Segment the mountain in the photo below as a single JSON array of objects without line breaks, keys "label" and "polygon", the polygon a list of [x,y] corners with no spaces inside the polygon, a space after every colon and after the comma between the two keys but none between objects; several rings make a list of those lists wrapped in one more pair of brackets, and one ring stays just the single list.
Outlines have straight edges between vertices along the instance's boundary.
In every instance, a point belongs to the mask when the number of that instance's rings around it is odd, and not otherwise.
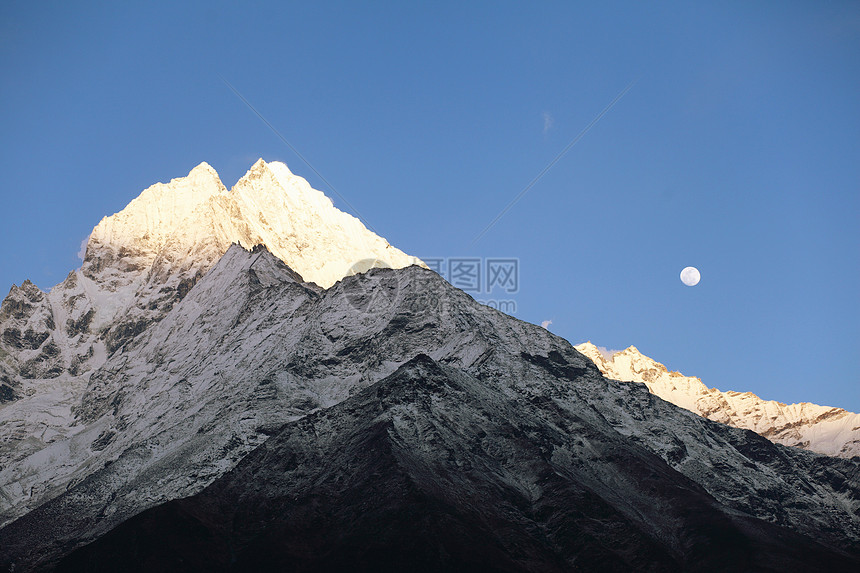
[{"label": "mountain", "polygon": [[125,347],[164,318],[234,243],[250,247],[261,243],[308,280],[308,288],[328,287],[344,276],[372,265],[398,267],[421,263],[366,229],[357,219],[336,209],[330,200],[280,163],[257,161],[229,192],[209,165],[201,163],[186,177],[151,186],[119,213],[103,219],[90,234],[82,267],[45,294],[27,280],[19,287],[13,286],[0,308],[0,526],[46,500],[91,470],[89,463],[82,467],[68,462],[70,456],[87,454],[74,444],[89,439],[75,412],[89,385],[126,367]]},{"label": "mountain", "polygon": [[677,372],[671,372],[663,365],[643,355],[633,345],[625,350],[607,355],[589,341],[574,348],[592,360],[606,377],[619,381],[644,383],[648,390],[661,398],[709,419],[736,427],[754,431],[776,443],[802,448],[822,454],[849,458],[860,455],[860,414],[848,412],[840,408],[820,406],[809,403],[789,404],[764,400],[749,392],[721,391],[706,387],[699,378],[685,376]]},{"label": "mountain", "polygon": [[[276,213],[240,208],[227,218],[219,207],[242,183],[225,193],[205,166],[148,194],[91,236],[83,268],[46,294],[28,282],[12,291],[0,308],[0,331],[19,330],[1,341],[3,374],[12,396],[1,405],[0,571],[322,571],[349,567],[356,570],[637,571],[854,571],[860,564],[860,459],[837,458],[775,444],[754,433],[714,422],[653,396],[643,385],[614,383],[565,340],[479,303],[406,255],[376,264],[380,254],[400,253],[378,238],[333,259],[344,276],[330,284],[313,271],[331,268],[324,246],[348,235],[347,219],[328,213],[294,235],[249,234],[224,248],[222,229],[253,229],[252,221],[275,220]],[[313,202],[296,199],[268,165],[257,162],[260,203],[282,206],[283,228],[300,229]],[[305,232],[324,245],[291,250],[289,240],[305,245]],[[250,245],[256,237],[282,243]]]}]

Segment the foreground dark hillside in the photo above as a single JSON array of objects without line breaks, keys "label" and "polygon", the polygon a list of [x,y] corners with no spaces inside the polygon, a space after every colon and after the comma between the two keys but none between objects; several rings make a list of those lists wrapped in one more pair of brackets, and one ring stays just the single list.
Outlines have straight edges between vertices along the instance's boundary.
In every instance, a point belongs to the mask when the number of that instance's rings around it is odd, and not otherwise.
[{"label": "foreground dark hillside", "polygon": [[860,561],[799,534],[725,508],[698,485],[667,466],[661,458],[619,436],[589,427],[550,399],[506,398],[485,382],[419,354],[386,379],[334,407],[289,424],[201,494],[149,509],[62,560],[57,571],[731,571],[855,571]]}]

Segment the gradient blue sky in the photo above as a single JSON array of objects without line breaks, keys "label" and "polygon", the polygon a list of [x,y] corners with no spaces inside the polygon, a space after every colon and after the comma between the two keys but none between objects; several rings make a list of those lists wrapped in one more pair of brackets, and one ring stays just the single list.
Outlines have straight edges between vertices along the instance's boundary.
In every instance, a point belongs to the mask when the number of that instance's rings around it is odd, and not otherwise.
[{"label": "gradient blue sky", "polygon": [[[258,157],[283,161],[321,190],[330,191],[220,80],[227,78],[383,236],[406,252],[420,256],[497,256],[521,259],[517,317],[534,323],[552,319],[551,330],[576,343],[587,340],[616,350],[631,345],[667,365],[722,389],[744,390],[785,402],[808,401],[860,411],[860,8],[857,2],[502,3],[266,3],[12,2],[0,4],[0,174],[0,289],[29,278],[46,290],[79,265],[79,245],[101,217],[118,211],[150,184],[180,176],[205,159],[230,187]],[[485,225],[632,80],[638,81],[625,97],[475,245],[469,245]],[[677,274],[686,265],[698,266],[704,278],[694,289],[682,285]]]}]

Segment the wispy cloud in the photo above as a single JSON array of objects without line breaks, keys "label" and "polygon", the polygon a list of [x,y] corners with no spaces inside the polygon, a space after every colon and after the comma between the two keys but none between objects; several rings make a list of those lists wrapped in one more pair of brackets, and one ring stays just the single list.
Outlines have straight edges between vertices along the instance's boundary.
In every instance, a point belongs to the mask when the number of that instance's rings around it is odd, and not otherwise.
[{"label": "wispy cloud", "polygon": [[85,259],[87,245],[89,240],[89,235],[82,240],[77,256],[83,263],[84,257]]},{"label": "wispy cloud", "polygon": [[622,351],[620,350],[607,349],[605,346],[597,346],[597,349],[604,358],[608,360],[611,360],[613,356]]},{"label": "wispy cloud", "polygon": [[543,133],[545,136],[552,127],[553,127],[554,123],[554,119],[550,113],[545,111],[542,115],[543,119]]},{"label": "wispy cloud", "polygon": [[541,322],[541,327],[548,330],[549,325],[551,325],[553,321],[551,320],[545,320]]}]

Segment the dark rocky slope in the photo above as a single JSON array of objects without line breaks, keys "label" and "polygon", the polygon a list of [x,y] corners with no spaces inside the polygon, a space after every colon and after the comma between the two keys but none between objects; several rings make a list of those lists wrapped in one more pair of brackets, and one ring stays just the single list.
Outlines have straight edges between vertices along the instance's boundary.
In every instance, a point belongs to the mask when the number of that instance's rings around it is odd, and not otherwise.
[{"label": "dark rocky slope", "polygon": [[[149,509],[63,560],[57,571],[766,571],[852,571],[860,562],[799,534],[728,509],[651,452],[615,434],[593,428],[552,401],[503,396],[493,385],[419,355],[382,381],[334,407],[289,424],[201,494]],[[607,471],[613,475],[613,484],[601,478]]]}]

